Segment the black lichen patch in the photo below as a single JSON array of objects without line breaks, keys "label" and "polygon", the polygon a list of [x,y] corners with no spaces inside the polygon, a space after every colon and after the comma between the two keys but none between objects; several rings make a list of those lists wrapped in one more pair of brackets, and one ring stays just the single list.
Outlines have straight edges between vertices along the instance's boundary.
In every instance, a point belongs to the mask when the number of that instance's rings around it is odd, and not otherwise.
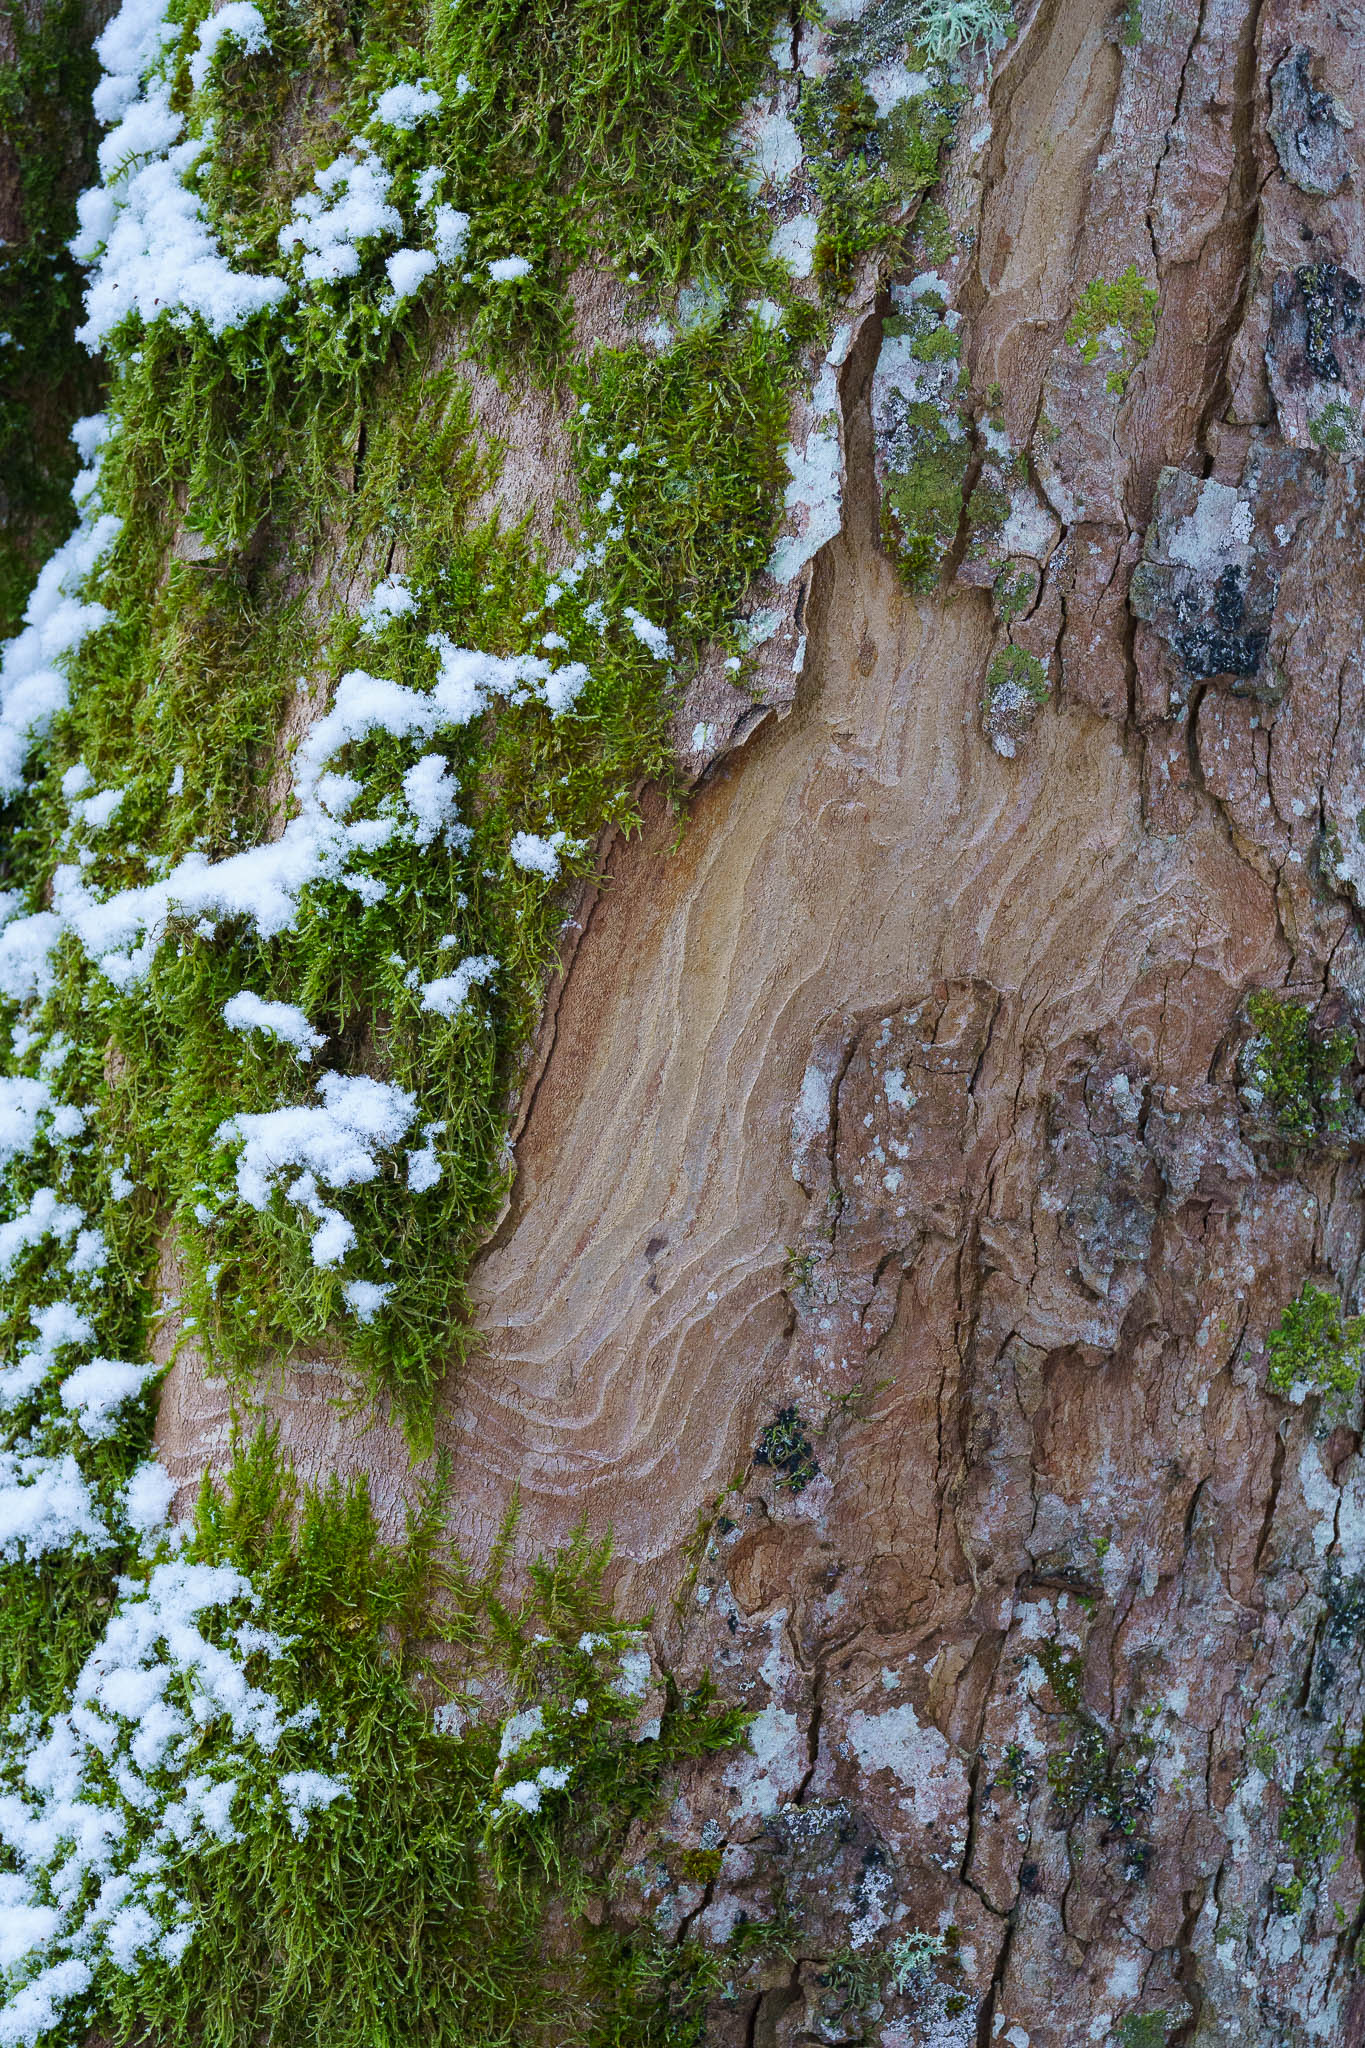
[{"label": "black lichen patch", "polygon": [[1303,299],[1306,327],[1305,355],[1310,368],[1324,381],[1339,382],[1343,371],[1333,344],[1338,335],[1349,337],[1362,330],[1362,288],[1359,281],[1335,263],[1324,261],[1295,270],[1295,281]]},{"label": "black lichen patch", "polygon": [[[1202,621],[1176,632],[1173,640],[1189,673],[1198,679],[1226,675],[1245,679],[1253,677],[1260,671],[1269,637],[1266,626],[1248,627],[1248,571],[1231,563],[1219,575],[1212,592],[1212,621]],[[1265,610],[1264,592],[1255,593],[1257,615]]]}]

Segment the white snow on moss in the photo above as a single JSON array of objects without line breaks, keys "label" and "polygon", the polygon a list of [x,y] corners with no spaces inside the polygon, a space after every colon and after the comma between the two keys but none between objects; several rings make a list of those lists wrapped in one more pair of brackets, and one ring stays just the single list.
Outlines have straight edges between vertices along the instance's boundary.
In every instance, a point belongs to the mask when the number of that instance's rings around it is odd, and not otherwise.
[{"label": "white snow on moss", "polygon": [[422,986],[421,1005],[423,1010],[451,1019],[463,1012],[473,987],[486,984],[497,970],[498,962],[491,956],[472,956],[460,963],[451,975],[440,977]]},{"label": "white snow on moss", "polygon": [[242,991],[230,998],[223,1008],[223,1017],[229,1028],[239,1032],[258,1031],[293,1047],[299,1060],[308,1063],[325,1042],[324,1036],[313,1029],[301,1007],[278,1001],[268,1001],[249,991]]},{"label": "white snow on moss", "polygon": [[375,104],[372,118],[380,124],[401,132],[410,132],[422,121],[438,113],[442,105],[441,95],[432,88],[400,82],[381,93]]},{"label": "white snow on moss", "polygon": [[200,24],[197,34],[196,48],[189,60],[190,78],[196,90],[201,90],[206,83],[214,58],[224,41],[234,42],[246,54],[258,54],[271,48],[264,18],[251,0],[229,0],[229,4],[221,7]]}]

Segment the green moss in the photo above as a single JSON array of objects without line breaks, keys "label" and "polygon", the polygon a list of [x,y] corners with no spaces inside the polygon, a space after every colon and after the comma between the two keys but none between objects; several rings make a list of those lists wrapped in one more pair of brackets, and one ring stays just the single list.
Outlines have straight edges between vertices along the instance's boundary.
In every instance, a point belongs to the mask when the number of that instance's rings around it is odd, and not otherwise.
[{"label": "green moss", "polygon": [[0,20],[13,52],[0,70],[0,173],[18,215],[19,232],[0,246],[0,638],[15,632],[37,567],[75,524],[69,492],[78,464],[67,433],[74,418],[95,408],[102,383],[96,366],[74,339],[80,295],[79,272],[65,245],[75,231],[75,197],[93,174],[93,130],[89,98],[98,74],[82,0],[61,0],[35,11],[18,0],[0,0]]},{"label": "green moss", "polygon": [[1022,697],[1033,705],[1042,706],[1049,701],[1051,692],[1044,666],[1039,658],[1017,647],[1009,646],[998,651],[988,664],[983,697],[983,708],[988,719],[1003,699]]},{"label": "green moss", "polygon": [[1295,1864],[1295,1875],[1276,1884],[1274,1901],[1279,1911],[1291,1914],[1300,1910],[1308,1882],[1323,1863],[1335,1855],[1341,1844],[1348,1809],[1339,1775],[1330,1765],[1314,1760],[1302,1766],[1295,1774],[1293,1786],[1283,1802],[1278,1831],[1280,1841]]},{"label": "green moss", "polygon": [[1007,563],[998,573],[992,586],[992,600],[997,620],[1006,630],[1019,618],[1029,611],[1036,599],[1039,583],[1039,573],[1033,565],[1028,563],[1013,565]]},{"label": "green moss", "polygon": [[1143,35],[1142,14],[1142,0],[1124,0],[1122,20],[1121,41],[1126,48],[1135,48],[1141,45]]},{"label": "green moss", "polygon": [[1343,457],[1357,446],[1360,438],[1358,422],[1349,405],[1339,399],[1327,404],[1319,413],[1310,417],[1308,423],[1310,437],[1315,445],[1338,457]]},{"label": "green moss", "polygon": [[1244,1095],[1254,1109],[1265,1116],[1278,1139],[1293,1147],[1314,1144],[1343,1130],[1353,1102],[1344,1081],[1354,1058],[1354,1036],[1349,1030],[1318,1031],[1305,1004],[1260,990],[1249,999],[1248,1014],[1254,1035],[1243,1052]]},{"label": "green moss", "polygon": [[955,540],[962,516],[964,486],[970,457],[969,443],[956,420],[946,418],[939,406],[928,400],[912,400],[906,407],[903,425],[896,438],[894,466],[888,469],[882,492],[882,535],[906,587],[924,594],[933,589]]},{"label": "green moss", "polygon": [[929,362],[960,359],[962,350],[960,336],[945,325],[935,324],[915,338],[910,352],[918,361]]},{"label": "green moss", "polygon": [[1079,348],[1083,361],[1094,362],[1103,346],[1118,358],[1106,377],[1106,389],[1121,397],[1133,372],[1144,358],[1155,340],[1158,292],[1146,285],[1135,265],[1130,265],[1116,280],[1094,279],[1085,287],[1064,333],[1067,345]]},{"label": "green moss", "polygon": [[937,180],[942,150],[951,138],[964,89],[948,76],[946,62],[911,49],[910,62],[933,73],[933,87],[879,117],[862,79],[866,69],[890,48],[897,29],[913,40],[919,11],[906,0],[895,10],[826,30],[829,69],[823,78],[807,83],[796,116],[808,170],[821,204],[813,271],[828,302],[838,301],[852,290],[861,265],[870,258],[886,271],[904,243],[906,214]]},{"label": "green moss", "polygon": [[1285,1397],[1298,1382],[1329,1397],[1334,1404],[1343,1408],[1355,1393],[1360,1374],[1362,1349],[1365,1345],[1365,1316],[1343,1318],[1338,1297],[1306,1281],[1298,1297],[1287,1306],[1276,1328],[1267,1336],[1266,1349],[1270,1360],[1266,1383],[1275,1392]]},{"label": "green moss", "polygon": [[777,1487],[799,1494],[819,1474],[820,1468],[798,1410],[794,1407],[785,1407],[764,1429],[754,1453],[754,1464],[774,1469]]},{"label": "green moss", "polygon": [[967,507],[968,538],[967,553],[969,558],[978,559],[997,554],[1000,534],[1010,514],[1010,498],[1003,488],[992,476],[983,475],[972,490]]},{"label": "green moss", "polygon": [[1120,2021],[1116,2037],[1119,2048],[1166,2048],[1171,2028],[1171,2017],[1165,2010],[1157,2009],[1138,2014],[1129,2014]]},{"label": "green moss", "polygon": [[956,244],[947,210],[938,200],[926,199],[921,206],[915,222],[916,233],[930,263],[936,266],[947,263],[955,252]]},{"label": "green moss", "polygon": [[1070,1714],[1080,1713],[1082,1706],[1083,1663],[1078,1653],[1067,1651],[1057,1642],[1048,1642],[1041,1645],[1037,1652],[1038,1661],[1062,1710]]},{"label": "green moss", "polygon": [[[482,1578],[440,1551],[443,1489],[429,1490],[398,1549],[382,1544],[362,1485],[299,1496],[264,1430],[238,1456],[223,1485],[203,1490],[185,1561],[232,1567],[250,1579],[255,1604],[228,1609],[220,1623],[225,1643],[244,1616],[280,1644],[258,1676],[282,1709],[286,1732],[233,1804],[234,1838],[182,1857],[174,1875],[195,1916],[195,1938],[177,1967],[146,1959],[132,1975],[100,1966],[75,2041],[94,2027],[116,2042],[329,2043],[338,2048],[505,2041],[671,2044],[692,2041],[717,1964],[694,1944],[671,1952],[594,1927],[582,1918],[634,1821],[651,1812],[681,1762],[736,1742],[745,1717],[717,1708],[706,1685],[686,1696],[670,1685],[656,1736],[637,1740],[638,1705],[620,1687],[620,1661],[640,1640],[613,1617],[601,1587],[608,1552],[581,1537],[533,1567],[524,1597],[503,1596],[498,1558]],[[541,1708],[541,1728],[515,1753],[527,1770],[548,1765],[568,1778],[530,1813],[500,1800],[499,1719],[479,1720],[479,1683],[511,1698]],[[286,1771],[305,1763],[327,1742],[348,1790],[298,1834],[273,1789]],[[222,1716],[204,1722],[181,1768],[216,1778],[239,1766]],[[110,1782],[100,1793],[125,1811],[129,1861],[150,1826]],[[429,1699],[454,1688],[461,1733],[438,1733]],[[552,1901],[565,1934],[546,1940]]]}]

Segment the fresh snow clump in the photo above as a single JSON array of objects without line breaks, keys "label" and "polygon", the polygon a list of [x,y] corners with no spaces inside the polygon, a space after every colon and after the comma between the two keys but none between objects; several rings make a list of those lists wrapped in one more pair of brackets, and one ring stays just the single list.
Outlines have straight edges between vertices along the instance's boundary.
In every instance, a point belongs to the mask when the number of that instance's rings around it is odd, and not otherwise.
[{"label": "fresh snow clump", "polygon": [[238,43],[244,53],[254,55],[271,48],[263,16],[251,0],[230,0],[228,4],[209,15],[199,28],[196,49],[188,61],[191,80],[197,92],[203,88],[219,47],[226,39]]},{"label": "fresh snow clump", "polygon": [[325,1042],[325,1037],[313,1029],[303,1011],[297,1006],[275,1001],[267,1001],[249,991],[242,991],[228,1000],[223,1009],[223,1017],[229,1028],[238,1031],[258,1030],[293,1047],[298,1058],[306,1064]]}]

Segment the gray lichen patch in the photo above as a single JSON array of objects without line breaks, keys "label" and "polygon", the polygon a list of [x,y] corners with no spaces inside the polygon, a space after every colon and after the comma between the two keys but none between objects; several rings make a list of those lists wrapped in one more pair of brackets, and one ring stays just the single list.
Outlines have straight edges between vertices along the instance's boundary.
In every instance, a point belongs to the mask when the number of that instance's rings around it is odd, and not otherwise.
[{"label": "gray lichen patch", "polygon": [[1347,134],[1355,125],[1348,107],[1321,80],[1321,60],[1305,45],[1292,48],[1271,76],[1271,114],[1266,126],[1285,177],[1300,190],[1314,196],[1332,197],[1344,185],[1352,167]]}]

